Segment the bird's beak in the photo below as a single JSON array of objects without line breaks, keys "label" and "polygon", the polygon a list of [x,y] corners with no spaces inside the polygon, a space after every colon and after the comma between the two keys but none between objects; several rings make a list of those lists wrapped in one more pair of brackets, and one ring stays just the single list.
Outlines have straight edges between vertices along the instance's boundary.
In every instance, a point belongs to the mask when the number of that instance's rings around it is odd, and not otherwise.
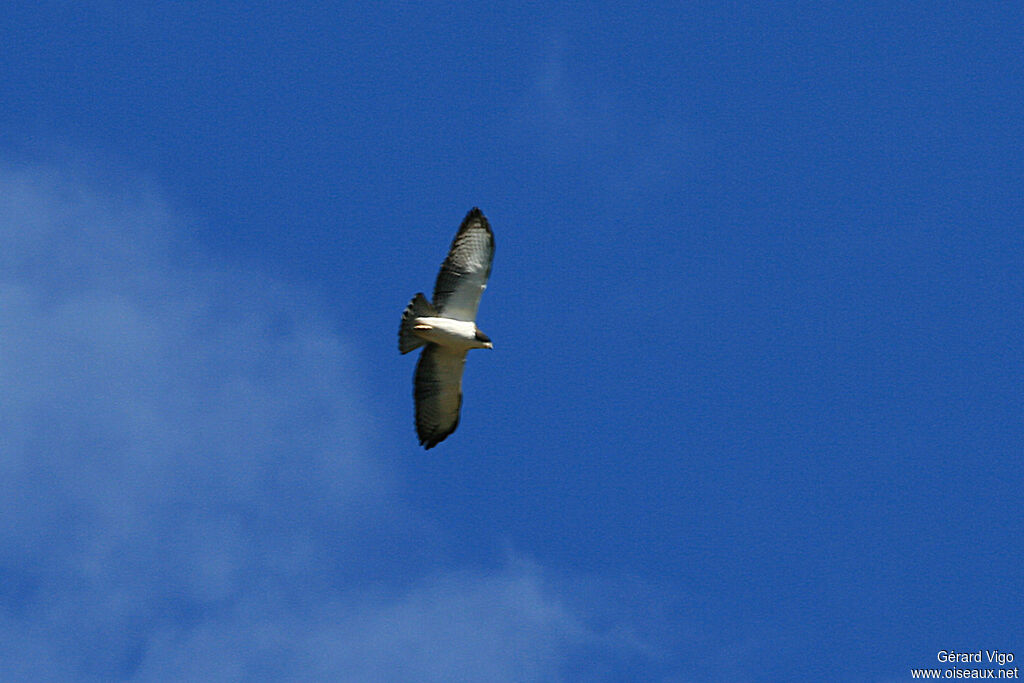
[{"label": "bird's beak", "polygon": [[488,342],[485,348],[489,349],[493,349],[494,347],[492,342]]}]

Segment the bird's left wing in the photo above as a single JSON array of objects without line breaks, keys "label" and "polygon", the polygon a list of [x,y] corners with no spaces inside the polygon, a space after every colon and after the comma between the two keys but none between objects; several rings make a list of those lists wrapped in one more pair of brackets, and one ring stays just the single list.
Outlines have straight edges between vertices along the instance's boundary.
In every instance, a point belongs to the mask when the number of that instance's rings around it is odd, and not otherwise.
[{"label": "bird's left wing", "polygon": [[455,431],[459,421],[462,398],[461,383],[467,351],[454,351],[431,342],[423,351],[417,364],[414,382],[414,393],[416,412],[416,426],[420,444],[429,449]]},{"label": "bird's left wing", "polygon": [[443,263],[435,285],[433,304],[442,316],[459,320],[471,322],[475,320],[481,296],[486,286],[491,270],[494,252],[494,238],[487,219],[478,208],[474,208],[467,215],[454,239],[446,259]]}]

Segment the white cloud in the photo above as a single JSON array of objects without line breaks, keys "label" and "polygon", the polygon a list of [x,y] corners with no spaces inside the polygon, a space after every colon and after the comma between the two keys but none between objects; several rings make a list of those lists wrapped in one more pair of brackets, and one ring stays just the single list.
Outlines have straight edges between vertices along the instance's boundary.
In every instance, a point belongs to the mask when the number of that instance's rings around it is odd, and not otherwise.
[{"label": "white cloud", "polygon": [[250,680],[373,678],[380,680],[553,680],[571,654],[594,643],[594,635],[535,567],[514,564],[495,571],[428,571],[414,559],[430,541],[418,530],[430,526],[409,516],[371,455],[375,445],[354,351],[299,291],[252,272],[192,256],[182,228],[156,193],[125,181],[105,187],[47,169],[0,168],[0,598],[0,660],[15,679]]},{"label": "white cloud", "polygon": [[521,681],[554,679],[565,652],[586,637],[586,631],[551,597],[536,574],[512,568],[488,574],[447,573],[430,577],[397,597],[366,590],[360,594],[351,591],[330,602],[297,608],[278,603],[248,600],[238,603],[231,612],[187,632],[172,628],[158,634],[140,670],[140,678],[156,680],[192,680],[208,678],[208,671],[220,672],[218,679],[279,679],[298,671],[311,680],[449,681],[457,680]]},{"label": "white cloud", "polygon": [[146,642],[146,631],[185,613],[244,594],[254,577],[274,583],[321,572],[317,535],[355,539],[366,524],[379,525],[387,485],[370,459],[353,353],[293,290],[238,269],[174,266],[174,229],[166,209],[144,189],[134,201],[124,186],[104,191],[44,170],[0,172],[0,312],[0,449],[0,571],[24,590],[4,602],[78,671],[102,677],[131,671]]},{"label": "white cloud", "polygon": [[[696,100],[679,102],[677,98],[658,99],[659,84],[641,75],[633,74],[624,80],[604,71],[584,70],[584,65],[592,61],[590,51],[601,49],[566,30],[554,31],[534,59],[534,67],[517,107],[508,118],[508,128],[521,143],[521,153],[531,152],[551,162],[599,168],[605,190],[617,196],[644,188],[674,186],[691,177],[698,162],[696,127]],[[613,72],[623,67],[614,64],[608,68]]]}]

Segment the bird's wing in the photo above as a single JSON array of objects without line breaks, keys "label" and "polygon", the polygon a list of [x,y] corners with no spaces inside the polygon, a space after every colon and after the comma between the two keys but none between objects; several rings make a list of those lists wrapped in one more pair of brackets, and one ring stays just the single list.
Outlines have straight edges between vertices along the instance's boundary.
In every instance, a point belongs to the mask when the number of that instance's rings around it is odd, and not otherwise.
[{"label": "bird's wing", "polygon": [[433,304],[442,316],[469,322],[475,321],[480,299],[490,275],[494,251],[494,238],[487,220],[477,207],[468,213],[454,239],[448,254],[442,265],[434,289]]},{"label": "bird's wing", "polygon": [[417,364],[414,382],[414,393],[416,412],[416,426],[420,444],[429,449],[443,440],[456,429],[459,421],[462,397],[461,382],[467,351],[459,352],[431,343],[423,351]]}]

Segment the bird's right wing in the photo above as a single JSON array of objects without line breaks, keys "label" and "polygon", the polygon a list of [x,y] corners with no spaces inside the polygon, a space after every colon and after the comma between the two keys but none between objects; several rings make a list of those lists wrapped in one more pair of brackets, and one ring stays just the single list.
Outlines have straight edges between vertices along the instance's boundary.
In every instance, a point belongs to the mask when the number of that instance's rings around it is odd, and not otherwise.
[{"label": "bird's right wing", "polygon": [[422,353],[416,367],[414,389],[417,434],[421,445],[428,449],[434,446],[455,431],[459,421],[462,398],[461,383],[467,351],[457,352],[430,342]]}]

